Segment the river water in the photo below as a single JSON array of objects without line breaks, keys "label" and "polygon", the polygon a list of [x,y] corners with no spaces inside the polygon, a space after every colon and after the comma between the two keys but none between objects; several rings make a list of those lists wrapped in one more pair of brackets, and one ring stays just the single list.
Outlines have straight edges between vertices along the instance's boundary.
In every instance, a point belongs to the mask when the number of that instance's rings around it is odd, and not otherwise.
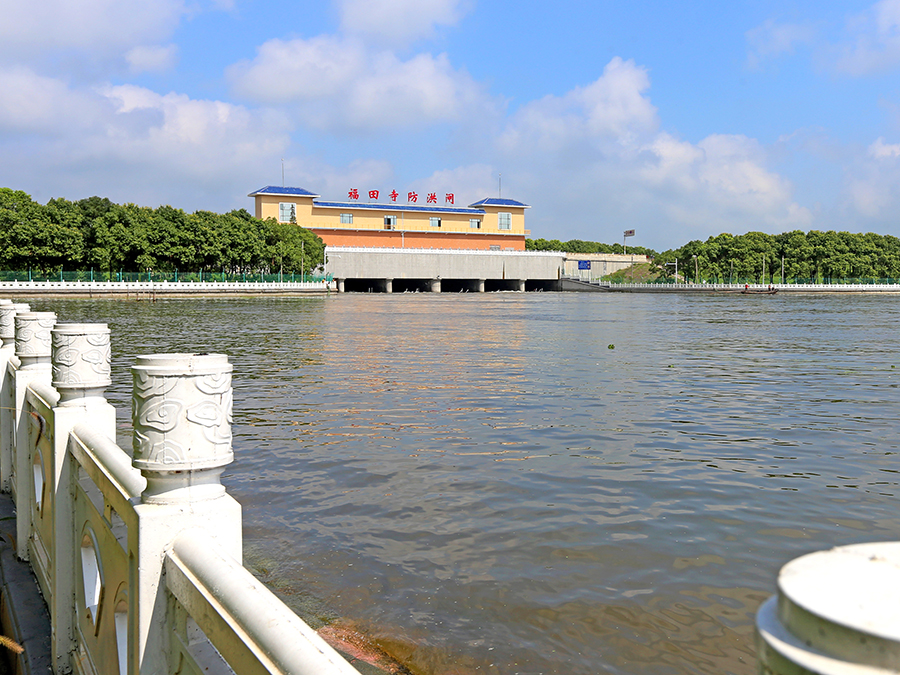
[{"label": "river water", "polygon": [[61,321],[108,321],[113,335],[114,384],[107,393],[119,410],[120,444],[130,448],[130,365],[137,354],[188,351],[227,353],[235,366],[235,459],[222,478],[244,509],[245,562],[315,626],[328,622],[364,633],[419,674],[754,673],[753,622],[757,606],[772,593],[779,566],[806,552],[857,542],[899,538],[897,451],[900,410],[900,296],[780,296],[496,293],[468,294],[337,295],[294,299],[202,299],[158,301],[52,300],[31,302],[33,308],[58,311]]}]

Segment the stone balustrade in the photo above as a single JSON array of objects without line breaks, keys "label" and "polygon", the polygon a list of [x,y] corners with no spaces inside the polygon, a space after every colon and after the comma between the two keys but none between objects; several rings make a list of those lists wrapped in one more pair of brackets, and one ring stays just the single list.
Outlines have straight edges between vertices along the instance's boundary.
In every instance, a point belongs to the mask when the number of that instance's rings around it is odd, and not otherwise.
[{"label": "stone balustrade", "polygon": [[[234,459],[231,442],[232,368],[226,356],[215,354],[164,354],[138,357],[133,368],[133,453],[127,453],[115,443],[115,411],[103,396],[110,383],[110,330],[105,324],[59,323],[52,312],[29,312],[29,306],[0,301],[0,413],[0,484],[16,499],[17,556],[30,562],[50,613],[53,672],[87,675],[188,673],[281,673],[350,675],[358,672],[242,566],[241,508],[220,483],[221,471]],[[31,672],[26,661],[18,672]]]}]

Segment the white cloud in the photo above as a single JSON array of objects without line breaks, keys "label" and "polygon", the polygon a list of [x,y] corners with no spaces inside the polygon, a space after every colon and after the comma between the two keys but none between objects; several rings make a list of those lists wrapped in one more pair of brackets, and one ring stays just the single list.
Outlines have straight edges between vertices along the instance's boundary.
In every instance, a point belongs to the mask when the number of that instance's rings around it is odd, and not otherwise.
[{"label": "white cloud", "polygon": [[883,137],[879,137],[876,141],[869,146],[867,154],[871,157],[877,159],[893,158],[900,157],[900,144],[886,144]]},{"label": "white cloud", "polygon": [[769,19],[761,25],[748,31],[745,35],[748,45],[748,66],[753,69],[759,68],[763,61],[794,52],[796,46],[808,45],[813,43],[816,33],[815,29],[807,24],[788,24],[776,23],[773,19]]},{"label": "white cloud", "polygon": [[0,184],[25,188],[34,185],[53,193],[35,195],[42,199],[61,195],[79,197],[100,193],[116,200],[150,204],[172,202],[186,208],[212,208],[220,203],[247,207],[244,195],[260,183],[260,177],[275,174],[290,143],[288,122],[284,116],[270,111],[255,111],[222,101],[196,100],[180,94],[161,94],[133,85],[107,86],[92,90],[75,90],[60,81],[40,76],[24,68],[0,70],[0,88],[17,94],[0,98],[0,149],[6,159],[0,166]]},{"label": "white cloud", "polygon": [[865,153],[846,167],[844,205],[845,211],[854,217],[877,220],[885,218],[893,219],[900,202],[896,193],[896,187],[900,179],[900,144],[887,144],[881,136],[867,148]]},{"label": "white cloud", "polygon": [[170,70],[175,64],[177,60],[178,50],[177,46],[173,44],[165,45],[137,46],[128,51],[125,57],[133,74],[148,72],[160,73]]},{"label": "white cloud", "polygon": [[895,67],[900,63],[900,0],[880,0],[862,14],[852,17],[849,23],[850,38],[848,42],[838,46],[839,53],[835,65],[836,71],[851,75],[862,75]]},{"label": "white cloud", "polygon": [[417,39],[431,37],[436,26],[452,26],[458,23],[469,7],[470,3],[463,0],[339,0],[338,4],[341,18],[341,28],[346,34],[364,36],[368,41],[383,44],[402,45]]},{"label": "white cloud", "polygon": [[179,23],[186,11],[183,0],[82,0],[75,2],[68,0],[48,0],[31,4],[20,0],[0,0],[0,57],[10,57],[18,61],[50,52],[76,50],[95,55],[122,53],[137,45],[151,44],[168,37]]},{"label": "white cloud", "polygon": [[317,129],[340,130],[365,130],[418,127],[441,122],[463,120],[467,115],[484,113],[492,104],[481,87],[465,72],[455,70],[445,55],[418,54],[404,61],[389,51],[373,52],[356,39],[322,36],[306,40],[271,40],[260,46],[256,59],[235,64],[227,72],[237,95],[258,103],[285,106],[302,122]]},{"label": "white cloud", "polygon": [[812,214],[794,201],[791,183],[767,167],[767,152],[756,140],[737,135],[711,135],[694,145],[659,129],[658,113],[646,94],[650,84],[647,72],[630,61],[613,58],[597,81],[557,97],[547,97],[523,106],[511,119],[497,140],[498,166],[512,167],[510,174],[521,191],[509,196],[531,200],[535,207],[528,217],[535,236],[555,238],[559,227],[570,237],[616,241],[622,227],[647,222],[644,237],[655,231],[652,247],[678,245],[691,236],[704,236],[721,231],[771,230],[811,226]]},{"label": "white cloud", "polygon": [[521,146],[553,151],[572,146],[583,147],[584,142],[592,145],[613,143],[621,149],[632,147],[637,140],[656,130],[658,121],[655,108],[643,94],[649,87],[649,78],[645,69],[636,66],[634,62],[615,57],[606,66],[601,77],[585,87],[578,87],[561,97],[549,96],[525,105],[516,113],[499,139],[500,146],[512,150]]}]

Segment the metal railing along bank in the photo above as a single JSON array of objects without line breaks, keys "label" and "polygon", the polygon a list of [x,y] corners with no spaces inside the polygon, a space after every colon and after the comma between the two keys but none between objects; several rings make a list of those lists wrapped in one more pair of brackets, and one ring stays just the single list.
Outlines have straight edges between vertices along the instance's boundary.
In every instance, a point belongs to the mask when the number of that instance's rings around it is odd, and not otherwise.
[{"label": "metal railing along bank", "polygon": [[319,280],[295,281],[206,281],[202,282],[190,281],[171,282],[167,280],[157,281],[59,281],[52,280],[38,281],[0,281],[0,293],[8,293],[12,295],[48,293],[49,294],[87,294],[110,295],[145,294],[199,294],[248,293],[257,294],[285,292],[325,291],[333,289],[335,285],[332,281],[324,278]]},{"label": "metal railing along bank", "polygon": [[110,383],[110,332],[106,324],[58,323],[54,312],[30,312],[28,305],[0,302],[0,482],[16,501],[17,556],[30,562],[50,613],[52,656],[55,672],[88,675],[190,673],[280,673],[352,675],[358,672],[242,566],[241,508],[220,483],[219,476],[233,457],[231,442],[232,368],[225,355],[165,354],[138,357],[133,368],[133,453],[126,452],[115,443],[115,410],[103,396]]}]

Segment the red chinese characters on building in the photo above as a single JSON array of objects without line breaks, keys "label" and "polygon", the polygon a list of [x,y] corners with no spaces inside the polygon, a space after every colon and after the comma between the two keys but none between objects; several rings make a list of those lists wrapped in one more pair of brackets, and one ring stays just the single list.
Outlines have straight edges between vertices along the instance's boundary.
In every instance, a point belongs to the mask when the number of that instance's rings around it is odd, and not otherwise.
[{"label": "red chinese characters on building", "polygon": [[[348,190],[348,198],[351,200],[359,200],[361,191],[357,188],[352,188]],[[377,189],[371,189],[367,191],[369,200],[376,201],[380,198],[381,191]],[[428,192],[426,195],[426,204],[437,204],[437,192]],[[408,203],[417,203],[419,195],[416,191],[410,191],[407,193]],[[392,189],[387,195],[390,199],[390,201],[396,203],[400,195],[396,189]],[[445,204],[451,205],[455,204],[455,193],[445,193]]]}]

